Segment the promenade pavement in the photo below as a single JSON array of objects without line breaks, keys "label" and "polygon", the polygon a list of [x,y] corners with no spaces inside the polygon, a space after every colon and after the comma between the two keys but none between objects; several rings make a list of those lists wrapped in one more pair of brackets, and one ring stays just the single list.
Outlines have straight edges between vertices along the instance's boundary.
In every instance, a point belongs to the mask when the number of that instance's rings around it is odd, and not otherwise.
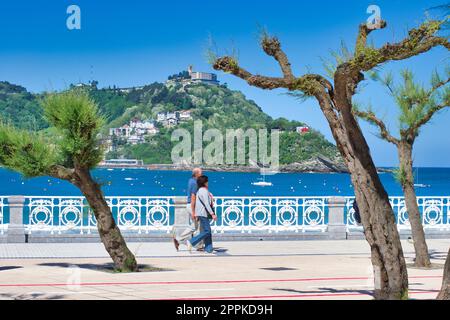
[{"label": "promenade pavement", "polygon": [[[114,273],[103,268],[111,262],[101,244],[0,244],[0,299],[160,299],[214,299],[218,300],[241,299],[372,299],[373,283],[369,249],[366,241],[348,241],[230,242],[215,242],[219,252],[213,255],[194,252],[190,254],[182,245],[180,252],[176,252],[171,243],[130,243],[129,247],[136,254],[139,263],[153,267],[146,272],[127,274]],[[410,297],[414,299],[434,299],[440,287],[443,269],[422,270],[410,267],[408,271],[410,280]],[[450,244],[450,240],[428,240],[434,264],[443,266]],[[412,263],[414,245],[404,240],[403,245],[407,262]]]}]

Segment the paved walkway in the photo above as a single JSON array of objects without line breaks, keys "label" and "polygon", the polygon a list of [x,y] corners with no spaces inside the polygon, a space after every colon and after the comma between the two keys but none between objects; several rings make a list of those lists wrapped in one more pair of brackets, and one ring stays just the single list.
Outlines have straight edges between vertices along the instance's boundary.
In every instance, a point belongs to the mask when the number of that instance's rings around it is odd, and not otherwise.
[{"label": "paved walkway", "polygon": [[[196,253],[190,254],[186,251],[175,252],[170,243],[130,243],[130,247],[136,254],[140,263],[160,268],[153,271],[130,274],[119,274],[97,269],[111,262],[100,244],[0,244],[0,299],[227,299],[373,299],[370,295],[373,283],[368,246],[365,241],[293,241],[287,242],[219,242],[215,245],[223,250],[215,255]],[[441,285],[442,269],[424,270],[409,268],[411,299],[434,299]],[[434,263],[443,265],[450,242],[449,240],[428,240]],[[405,241],[403,246],[409,264],[413,260],[413,245]]]}]

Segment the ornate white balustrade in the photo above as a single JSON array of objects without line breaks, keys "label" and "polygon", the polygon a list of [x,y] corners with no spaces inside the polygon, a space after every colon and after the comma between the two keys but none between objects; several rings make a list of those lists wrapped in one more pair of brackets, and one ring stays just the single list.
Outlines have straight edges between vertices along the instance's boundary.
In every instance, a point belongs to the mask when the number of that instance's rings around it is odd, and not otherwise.
[{"label": "ornate white balustrade", "polygon": [[[83,197],[27,197],[25,205],[27,209],[25,223],[29,234],[35,231],[48,231],[52,234],[56,232],[59,233],[70,231],[82,234],[91,232],[96,229],[96,217]],[[107,201],[112,211],[115,220],[117,224],[122,230],[129,231],[143,232],[158,231],[170,232],[171,228],[170,212],[172,205],[170,198],[150,197],[107,197]]]},{"label": "ornate white balustrade", "polygon": [[4,197],[0,197],[0,234],[3,234],[7,227],[7,225],[5,222],[5,210],[7,206],[6,203],[6,198]]},{"label": "ornate white balustrade", "polygon": [[[422,223],[425,229],[450,230],[450,197],[417,197],[418,204],[422,219]],[[399,230],[408,230],[411,228],[404,197],[390,197],[390,201],[396,218],[396,222]],[[353,205],[354,197],[347,197],[346,212],[346,219],[347,229],[362,229],[362,227],[357,225],[355,219]]]},{"label": "ornate white balustrade", "polygon": [[263,197],[259,198],[255,197],[219,197],[215,199],[216,201],[216,212],[218,216],[218,221],[212,224],[212,228],[215,233],[223,233],[227,231],[236,231],[241,233],[257,231],[278,232],[287,231],[298,232],[300,231],[305,232],[309,230],[326,232],[327,224],[327,212],[328,206],[326,197]]},{"label": "ornate white balustrade", "polygon": [[[236,231],[240,232],[265,231],[269,232],[318,230],[324,232],[326,228],[326,213],[327,203],[326,198],[304,198],[300,197],[284,198],[218,197],[216,201],[216,209],[219,219],[211,225],[214,232]],[[95,218],[85,199],[81,197],[27,197],[25,205],[28,219],[25,223],[29,234],[35,231],[48,231],[52,234],[70,231],[82,233],[91,233],[96,227]],[[171,198],[148,197],[108,197],[107,200],[117,224],[122,230],[142,232],[159,231],[169,232],[173,223],[173,214],[170,209],[174,206]]]},{"label": "ornate white balustrade", "polygon": [[[211,225],[214,233],[234,232],[239,233],[265,232],[270,233],[290,232],[327,231],[330,197],[216,197],[216,212],[219,220]],[[83,234],[88,234],[96,232],[96,218],[83,197],[25,197],[23,222],[28,234],[39,231],[54,234],[68,233]],[[112,211],[115,221],[122,230],[137,233],[145,233],[156,232],[169,233],[174,223],[175,208],[174,199],[170,197],[107,197],[107,201]],[[450,197],[418,197],[418,203],[422,216],[425,229],[450,230]],[[404,197],[390,197],[399,230],[406,230],[410,228]],[[347,227],[347,231],[363,229],[355,222],[353,206],[354,197],[346,197],[345,207],[341,209],[343,222]],[[0,233],[3,234],[7,228],[8,204],[7,197],[0,197]],[[183,207],[181,214],[185,214]]]}]

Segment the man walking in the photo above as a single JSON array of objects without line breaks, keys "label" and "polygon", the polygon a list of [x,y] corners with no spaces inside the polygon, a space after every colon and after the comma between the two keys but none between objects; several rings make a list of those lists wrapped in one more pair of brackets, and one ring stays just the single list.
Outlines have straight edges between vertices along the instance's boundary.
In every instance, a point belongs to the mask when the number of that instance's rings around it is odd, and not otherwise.
[{"label": "man walking", "polygon": [[[199,230],[200,226],[198,220],[195,216],[196,195],[198,190],[197,184],[197,180],[203,173],[201,168],[194,168],[192,172],[192,177],[188,180],[187,195],[187,203],[186,210],[189,215],[190,227],[187,228],[179,235],[174,234],[173,242],[178,252],[180,243],[185,243],[187,240],[192,238],[195,232]],[[200,244],[198,247],[202,246]]]}]

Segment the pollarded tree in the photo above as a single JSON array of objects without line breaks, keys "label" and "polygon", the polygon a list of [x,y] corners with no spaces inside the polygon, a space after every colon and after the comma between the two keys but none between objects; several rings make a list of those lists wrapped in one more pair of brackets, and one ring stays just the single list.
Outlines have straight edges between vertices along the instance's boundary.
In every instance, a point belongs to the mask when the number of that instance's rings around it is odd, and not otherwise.
[{"label": "pollarded tree", "polygon": [[103,149],[97,138],[98,134],[103,122],[96,105],[84,91],[74,90],[58,94],[50,94],[42,102],[44,113],[49,124],[55,128],[57,135],[50,140],[35,132],[19,130],[9,125],[0,123],[0,165],[20,173],[27,177],[49,176],[68,181],[77,187],[86,198],[96,218],[99,235],[101,240],[112,259],[117,270],[122,272],[137,271],[137,263],[135,257],[128,248],[102,192],[100,186],[91,175],[90,170],[97,166],[103,156]]},{"label": "pollarded tree", "polygon": [[412,153],[414,144],[419,134],[421,128],[429,122],[435,114],[444,108],[449,106],[450,100],[450,89],[447,85],[450,80],[449,78],[443,79],[436,72],[432,78],[432,87],[428,89],[418,83],[415,82],[411,71],[406,70],[401,73],[402,77],[402,83],[396,87],[392,74],[388,74],[382,79],[377,78],[385,85],[394,99],[399,109],[399,138],[392,135],[383,120],[377,117],[373,110],[360,110],[355,107],[354,114],[378,127],[381,138],[395,145],[397,149],[399,158],[399,168],[396,175],[402,187],[412,232],[416,257],[414,266],[427,268],[431,266],[428,250],[414,186],[414,178]]},{"label": "pollarded tree", "polygon": [[[273,77],[253,74],[240,66],[236,58],[232,56],[214,57],[213,67],[236,76],[246,81],[249,85],[265,89],[286,89],[291,92],[300,92],[306,96],[315,98],[328,122],[339,150],[350,172],[355,194],[361,213],[366,238],[371,248],[371,256],[375,279],[375,290],[374,294],[377,299],[403,299],[408,297],[408,282],[407,269],[393,212],[387,193],[382,185],[370,153],[369,147],[352,111],[353,102],[352,100],[359,83],[365,79],[363,74],[389,61],[402,60],[424,53],[437,46],[445,46],[448,50],[450,46],[446,38],[437,35],[444,21],[427,21],[415,29],[411,30],[403,41],[376,48],[367,44],[367,38],[373,30],[365,24],[360,25],[354,53],[351,57],[337,66],[332,82],[320,74],[306,74],[302,76],[295,76],[292,70],[290,61],[282,48],[278,38],[264,35],[261,40],[261,46],[265,53],[275,59],[280,66],[283,77]],[[387,25],[383,20],[379,26],[383,28]]]}]

